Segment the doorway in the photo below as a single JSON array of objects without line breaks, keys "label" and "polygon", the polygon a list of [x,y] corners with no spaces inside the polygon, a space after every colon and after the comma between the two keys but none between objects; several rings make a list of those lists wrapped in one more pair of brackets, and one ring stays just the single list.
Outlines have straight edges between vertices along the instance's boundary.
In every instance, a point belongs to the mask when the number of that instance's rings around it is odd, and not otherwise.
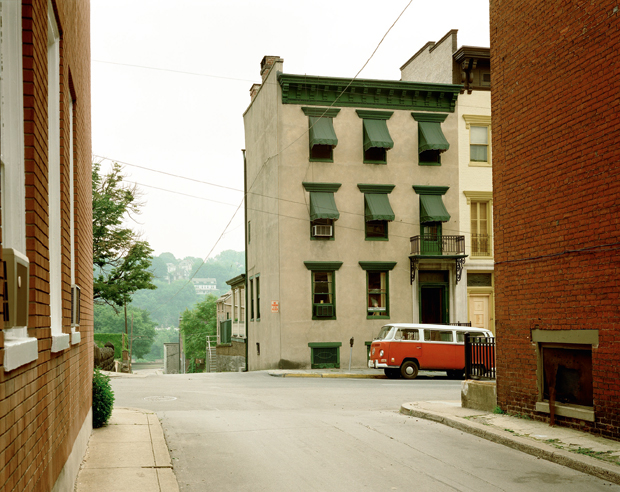
[{"label": "doorway", "polygon": [[449,284],[447,271],[420,271],[419,276],[420,322],[427,324],[442,324],[449,323],[449,307],[448,290]]}]

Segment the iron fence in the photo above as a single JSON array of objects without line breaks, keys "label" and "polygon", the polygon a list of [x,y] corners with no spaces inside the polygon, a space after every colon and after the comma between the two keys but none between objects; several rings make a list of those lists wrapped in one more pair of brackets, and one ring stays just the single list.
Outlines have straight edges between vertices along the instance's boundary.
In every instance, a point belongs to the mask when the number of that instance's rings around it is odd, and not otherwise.
[{"label": "iron fence", "polygon": [[465,254],[465,236],[447,235],[443,235],[439,236],[431,234],[426,234],[419,236],[410,237],[411,251],[410,255],[452,255]]},{"label": "iron fence", "polygon": [[495,346],[495,337],[484,337],[476,336],[466,333],[464,341],[465,345],[465,379],[487,379],[492,380],[496,379]]}]

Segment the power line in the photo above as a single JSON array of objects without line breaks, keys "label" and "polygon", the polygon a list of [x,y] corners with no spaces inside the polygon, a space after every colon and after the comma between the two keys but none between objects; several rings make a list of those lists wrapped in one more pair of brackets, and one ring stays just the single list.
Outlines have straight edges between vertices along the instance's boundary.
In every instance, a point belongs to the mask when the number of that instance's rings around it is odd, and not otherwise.
[{"label": "power line", "polygon": [[151,70],[168,72],[189,75],[212,78],[227,80],[239,81],[255,83],[255,80],[245,79],[223,76],[208,74],[177,70],[158,67],[154,67],[141,65],[124,63],[108,61],[98,60],[91,60],[91,61],[99,63],[130,67]]}]

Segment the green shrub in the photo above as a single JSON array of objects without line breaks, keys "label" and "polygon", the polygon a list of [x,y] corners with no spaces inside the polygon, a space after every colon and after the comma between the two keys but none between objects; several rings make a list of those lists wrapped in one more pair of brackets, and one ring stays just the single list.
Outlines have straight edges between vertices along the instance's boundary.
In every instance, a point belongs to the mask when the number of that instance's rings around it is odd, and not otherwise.
[{"label": "green shrub", "polygon": [[106,342],[110,342],[114,345],[115,351],[114,359],[118,360],[122,360],[122,349],[128,350],[127,342],[125,334],[117,333],[110,334],[104,333],[94,333],[94,339],[95,343],[101,348],[103,348]]},{"label": "green shrub", "polygon": [[110,378],[99,371],[99,369],[94,369],[93,382],[93,401],[92,405],[93,411],[93,428],[98,428],[106,425],[112,413],[114,398],[114,394],[110,385]]}]

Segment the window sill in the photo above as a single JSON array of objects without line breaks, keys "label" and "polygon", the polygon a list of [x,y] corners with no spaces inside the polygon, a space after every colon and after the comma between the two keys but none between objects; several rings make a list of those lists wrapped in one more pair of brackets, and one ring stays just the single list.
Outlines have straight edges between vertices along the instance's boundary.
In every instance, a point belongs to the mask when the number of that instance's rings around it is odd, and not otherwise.
[{"label": "window sill", "polygon": [[81,339],[81,333],[78,331],[72,331],[71,336],[71,345],[75,345],[80,343]]},{"label": "window sill", "polygon": [[378,237],[366,237],[365,240],[368,241],[389,241],[389,238],[387,237],[382,237],[384,238]]},{"label": "window sill", "polygon": [[469,164],[470,167],[492,167],[491,163],[487,162],[480,162],[470,161]]},{"label": "window sill", "polygon": [[383,320],[386,319],[390,319],[390,316],[388,315],[377,315],[367,314],[367,318],[368,320],[379,319]]},{"label": "window sill", "polygon": [[313,320],[321,321],[328,320],[334,320],[338,319],[334,316],[335,317],[317,317],[313,316],[312,319]]},{"label": "window sill", "polygon": [[417,164],[420,166],[441,166],[441,163],[437,162],[423,162],[421,161]]},{"label": "window sill", "polygon": [[8,372],[38,359],[38,342],[36,338],[30,337],[25,338],[21,338],[5,340],[4,345],[4,371]]},{"label": "window sill", "polygon": [[363,163],[366,164],[384,165],[387,165],[387,161],[378,161],[364,160]]},{"label": "window sill", "polygon": [[[596,421],[595,420],[594,410],[590,407],[575,405],[563,404],[555,403],[555,415],[577,419],[592,422]],[[549,405],[548,401],[536,402],[536,411],[543,413],[550,413]]]},{"label": "window sill", "polygon": [[309,162],[316,162],[333,163],[334,161],[332,157],[332,159],[328,159],[314,158],[310,157],[309,160]]},{"label": "window sill", "polygon": [[52,342],[51,353],[57,353],[69,348],[70,344],[70,340],[71,338],[70,334],[62,333],[58,334],[52,334]]}]

